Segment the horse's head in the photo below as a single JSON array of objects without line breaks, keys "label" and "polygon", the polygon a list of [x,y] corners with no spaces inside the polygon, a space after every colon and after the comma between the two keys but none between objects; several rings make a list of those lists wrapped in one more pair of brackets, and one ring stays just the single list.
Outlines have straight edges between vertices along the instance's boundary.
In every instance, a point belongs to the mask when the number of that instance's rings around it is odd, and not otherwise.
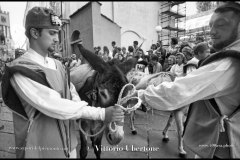
[{"label": "horse's head", "polygon": [[[131,68],[136,64],[136,60],[134,59],[129,60],[123,63],[116,61],[105,62],[104,60],[95,54],[90,51],[85,49],[81,44],[78,44],[78,48],[80,52],[80,53],[95,71],[97,71],[97,87],[98,101],[96,105],[98,105],[104,108],[110,106],[114,105],[117,102],[118,96],[123,86],[129,82],[126,78],[125,74],[130,71]],[[79,53],[75,51],[77,55]]]},{"label": "horse's head", "polygon": [[[97,100],[95,104],[95,106],[99,106],[105,108],[109,106],[112,106],[117,103],[118,97],[121,90],[124,85],[128,83],[128,81],[125,75],[132,68],[133,68],[137,61],[138,60],[132,59],[131,59],[123,63],[118,62],[116,61],[106,62],[98,56],[90,51],[84,48],[81,44],[78,44],[74,46],[75,52],[77,54],[81,54],[90,65],[97,73],[96,74],[96,78],[94,83],[96,83]],[[120,141],[123,137],[123,135],[119,132],[114,135],[111,135],[111,138],[107,138],[110,144],[114,144],[114,142],[118,143],[118,138]],[[107,132],[110,130],[106,130]]]}]

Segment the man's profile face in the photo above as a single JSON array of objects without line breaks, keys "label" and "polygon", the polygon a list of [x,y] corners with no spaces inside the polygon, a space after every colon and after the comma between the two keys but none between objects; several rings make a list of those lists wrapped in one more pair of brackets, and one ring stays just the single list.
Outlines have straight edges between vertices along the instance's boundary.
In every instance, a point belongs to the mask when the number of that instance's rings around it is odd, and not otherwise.
[{"label": "man's profile face", "polygon": [[59,42],[59,38],[58,36],[59,30],[53,29],[42,29],[41,36],[39,36],[37,40],[40,47],[47,52],[51,52],[55,51],[56,44]]},{"label": "man's profile face", "polygon": [[220,50],[232,43],[237,39],[238,33],[238,27],[239,21],[232,11],[227,11],[229,12],[219,13],[214,13],[211,18],[209,25],[210,26],[210,30],[211,42],[214,49],[219,50]]}]

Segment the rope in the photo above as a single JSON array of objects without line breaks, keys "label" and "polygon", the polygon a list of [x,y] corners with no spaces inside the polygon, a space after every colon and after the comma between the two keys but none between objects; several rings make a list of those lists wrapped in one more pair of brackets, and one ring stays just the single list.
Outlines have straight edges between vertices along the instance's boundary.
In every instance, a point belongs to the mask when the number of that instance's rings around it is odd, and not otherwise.
[{"label": "rope", "polygon": [[227,116],[226,115],[222,115],[224,116],[221,116],[220,121],[220,132],[225,132],[224,121],[225,120],[229,120]]},{"label": "rope", "polygon": [[[134,85],[129,83],[124,86],[123,87],[120,92],[116,106],[118,106],[124,111],[129,113],[135,110],[140,107],[142,101],[137,97],[132,97],[136,90]],[[96,133],[92,135],[89,134],[84,131],[81,126],[81,118],[79,121],[79,128],[82,133],[87,137],[94,137],[96,136],[105,130],[106,126],[106,124],[104,124],[102,128]],[[132,107],[129,107],[125,108],[122,106],[123,104],[129,102],[127,101],[131,100],[133,99],[137,99],[138,101],[139,102]],[[116,132],[118,130],[116,122],[110,122],[108,127],[111,132]],[[124,91],[126,87],[128,87],[131,86],[132,88],[133,89],[129,91],[131,92],[127,94],[127,96],[122,98],[123,91]],[[118,122],[118,126],[122,126],[124,121],[124,118],[119,124]],[[114,126],[114,129],[111,127]]]},{"label": "rope", "polygon": [[[135,86],[133,84],[129,83],[124,86],[123,87],[120,92],[116,106],[120,107],[122,110],[128,113],[135,111],[138,107],[139,108],[142,102],[140,98],[136,97],[132,97],[133,95],[136,91]],[[127,105],[127,108],[124,108],[122,105],[126,103],[130,100],[132,100],[135,99],[137,100],[137,105],[136,103],[133,107],[129,107],[129,105]],[[116,132],[117,131],[116,122],[110,122],[109,126],[109,130],[112,132]],[[126,87],[132,87],[132,91],[131,89],[125,97],[122,97],[122,95]],[[124,118],[121,122],[123,123],[124,122]],[[113,125],[115,129],[112,128]]]},{"label": "rope", "polygon": [[81,132],[86,136],[84,137],[95,137],[96,136],[105,130],[106,126],[106,124],[104,124],[102,128],[96,133],[91,135],[87,133],[82,129],[81,124],[81,118],[79,121],[79,128]]}]

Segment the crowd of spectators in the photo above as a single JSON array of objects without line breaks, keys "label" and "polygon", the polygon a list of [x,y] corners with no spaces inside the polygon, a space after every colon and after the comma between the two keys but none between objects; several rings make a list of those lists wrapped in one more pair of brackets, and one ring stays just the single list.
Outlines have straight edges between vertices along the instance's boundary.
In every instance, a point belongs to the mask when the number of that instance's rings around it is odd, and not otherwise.
[{"label": "crowd of spectators", "polygon": [[141,49],[141,45],[138,44],[138,41],[133,41],[133,44],[127,47],[118,47],[115,41],[112,41],[112,48],[110,49],[106,46],[104,46],[102,51],[100,46],[94,48],[95,54],[102,58],[105,62],[113,59],[117,59],[122,62],[134,57],[138,59],[138,62],[136,68],[143,71],[151,74],[161,72],[171,72],[176,75],[184,76],[193,69],[197,68],[199,61],[201,62],[212,52],[207,41],[205,41],[203,37],[197,37],[194,43],[193,42],[181,41],[180,43],[177,37],[172,37],[170,43],[169,47],[164,47],[160,40],[150,46],[150,49],[145,52]]},{"label": "crowd of spectators", "polygon": [[[172,37],[170,43],[169,47],[164,47],[160,40],[150,46],[149,50],[145,52],[143,50],[137,41],[133,41],[133,44],[126,47],[118,47],[115,41],[111,42],[112,47],[110,50],[107,46],[99,47],[94,47],[95,54],[102,58],[106,62],[115,59],[120,60],[118,61],[123,62],[133,57],[138,59],[138,64],[137,62],[136,68],[150,74],[161,72],[171,72],[176,75],[181,74],[177,72],[182,72],[182,75],[187,74],[187,67],[191,66],[195,68],[208,56],[213,52],[210,48],[208,43],[204,41],[204,37],[197,37],[195,43],[191,43],[186,41],[179,42],[177,37]],[[82,61],[81,57],[77,57],[74,53],[69,57],[63,57],[57,53],[52,53],[50,56],[61,61],[65,66],[71,70],[80,65],[81,65]],[[0,65],[1,69],[1,74],[3,74],[4,64],[12,61],[13,59],[8,58],[5,62],[1,61]],[[17,54],[16,58],[22,55]],[[179,59],[182,59],[180,64]]]}]

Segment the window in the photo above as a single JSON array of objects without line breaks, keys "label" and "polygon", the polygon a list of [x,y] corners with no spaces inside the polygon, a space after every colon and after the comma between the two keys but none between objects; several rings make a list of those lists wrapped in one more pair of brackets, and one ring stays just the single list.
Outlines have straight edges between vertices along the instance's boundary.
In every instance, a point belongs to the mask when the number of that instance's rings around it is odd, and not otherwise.
[{"label": "window", "polygon": [[2,16],[1,17],[1,21],[2,23],[6,23],[6,17]]}]

